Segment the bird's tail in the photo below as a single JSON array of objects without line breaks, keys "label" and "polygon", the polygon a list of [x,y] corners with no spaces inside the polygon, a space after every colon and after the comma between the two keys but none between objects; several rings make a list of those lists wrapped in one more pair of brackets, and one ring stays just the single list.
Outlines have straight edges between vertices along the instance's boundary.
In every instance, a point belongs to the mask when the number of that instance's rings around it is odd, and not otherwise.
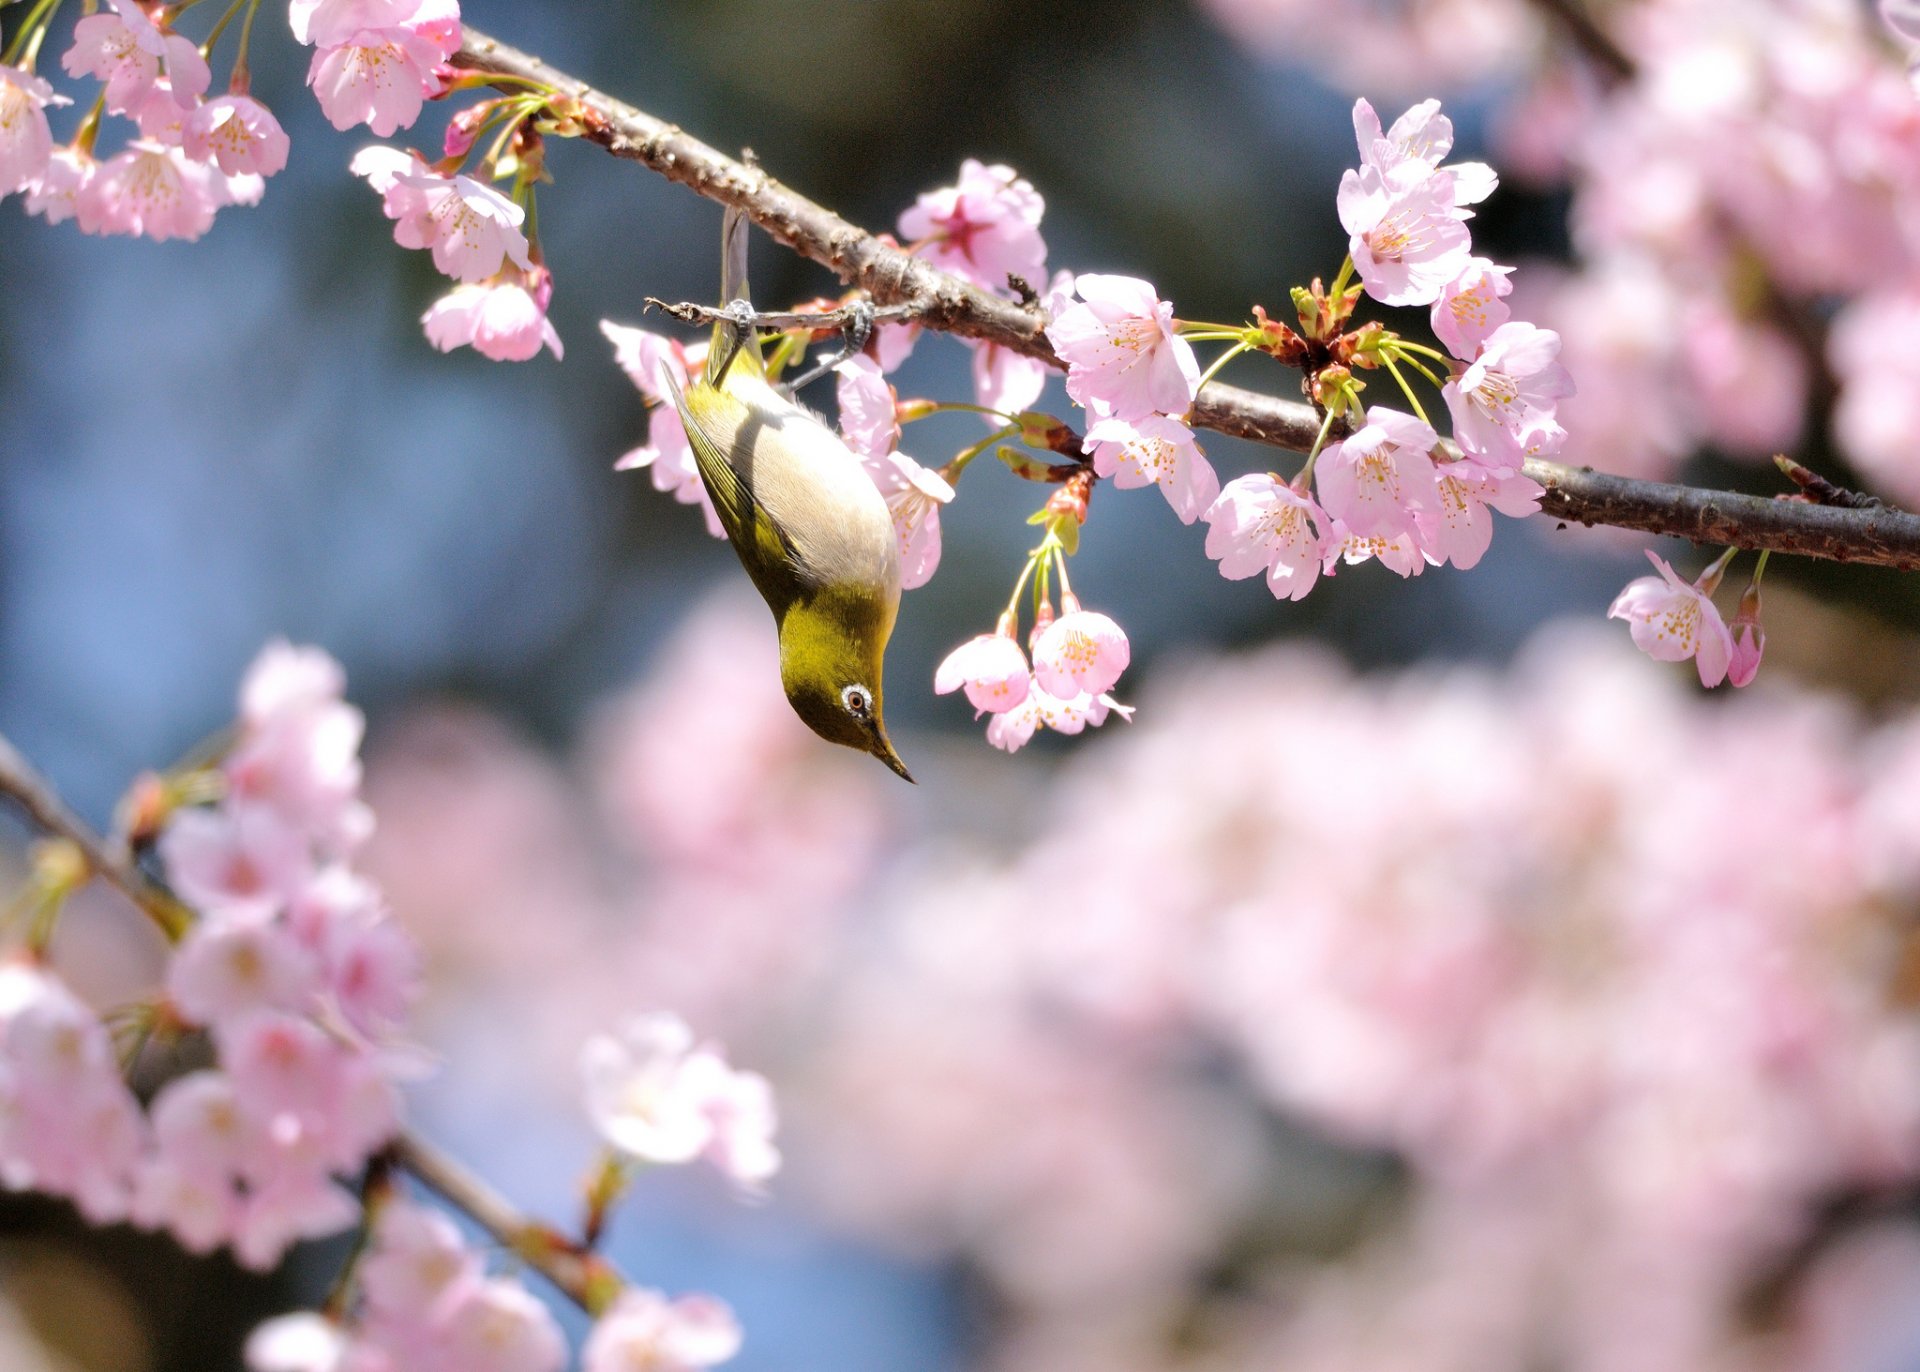
[{"label": "bird's tail", "polygon": [[[706,379],[710,385],[720,386],[730,368],[746,368],[751,375],[764,375],[764,367],[757,330],[741,327],[730,321],[717,322],[706,361]],[[722,236],[722,273],[720,302],[723,306],[750,299],[747,264],[751,222],[741,209],[729,206],[724,214]]]}]

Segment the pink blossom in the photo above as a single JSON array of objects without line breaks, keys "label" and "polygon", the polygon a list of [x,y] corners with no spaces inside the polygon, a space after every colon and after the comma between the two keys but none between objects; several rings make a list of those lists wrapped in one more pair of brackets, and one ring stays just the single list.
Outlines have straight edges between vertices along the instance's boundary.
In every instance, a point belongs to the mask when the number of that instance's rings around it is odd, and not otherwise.
[{"label": "pink blossom", "polygon": [[28,213],[45,217],[50,224],[63,222],[75,216],[79,199],[97,170],[97,164],[90,154],[70,146],[62,146],[54,149],[39,177],[26,187],[25,207]]},{"label": "pink blossom", "polygon": [[1841,385],[1834,416],[1834,436],[1846,455],[1881,490],[1909,504],[1920,500],[1920,462],[1916,462],[1912,436],[1920,430],[1920,290],[1907,287],[1870,293],[1848,304],[1836,318],[1828,343],[1828,359]]},{"label": "pink blossom", "polygon": [[[1649,550],[1647,554],[1660,575],[1636,579],[1623,589],[1610,608],[1607,617],[1628,621],[1634,644],[1657,661],[1678,661],[1694,658],[1702,685],[1716,687],[1727,675],[1734,648],[1732,637],[1710,595],[1700,584],[1682,582],[1667,563]],[[1720,572],[1717,565],[1702,576],[1717,581]]]},{"label": "pink blossom", "polygon": [[898,219],[901,238],[915,244],[928,261],[983,288],[1012,298],[1008,277],[1017,276],[1038,290],[1045,279],[1046,247],[1039,230],[1045,202],[1028,181],[1006,165],[985,165],[974,159],[964,160],[957,185],[924,193]]},{"label": "pink blossom", "polygon": [[1442,168],[1441,163],[1453,146],[1452,122],[1441,113],[1438,99],[1427,99],[1405,111],[1383,135],[1377,113],[1366,99],[1358,99],[1351,113],[1362,164],[1389,178],[1408,166],[1451,175],[1455,206],[1473,205],[1490,195],[1498,182],[1494,171],[1484,163],[1462,163]]},{"label": "pink blossom", "polygon": [[439,1323],[447,1311],[459,1305],[478,1287],[484,1272],[480,1256],[466,1245],[457,1226],[443,1214],[413,1204],[395,1203],[382,1210],[360,1277],[367,1303],[376,1314],[427,1324]]},{"label": "pink blossom", "polygon": [[183,144],[189,156],[200,162],[213,161],[228,175],[253,174],[268,178],[286,167],[290,141],[271,111],[250,96],[229,94],[210,100],[194,111],[185,126]]},{"label": "pink blossom", "polygon": [[82,231],[91,234],[124,234],[162,240],[177,238],[196,240],[209,229],[224,198],[224,187],[209,168],[189,159],[179,148],[138,140],[99,166],[75,197],[75,215]]},{"label": "pink blossom", "polygon": [[0,197],[35,186],[45,173],[54,149],[46,112],[47,106],[71,103],[63,97],[57,96],[47,81],[14,67],[0,65]]},{"label": "pink blossom", "polygon": [[1766,635],[1761,620],[1761,594],[1758,581],[1754,581],[1746,588],[1729,629],[1734,638],[1727,674],[1728,683],[1737,688],[1746,687],[1756,678],[1764,652]]},{"label": "pink blossom", "polygon": [[1009,710],[992,715],[987,724],[986,737],[991,745],[1009,753],[1017,752],[1042,728],[1069,735],[1077,735],[1089,727],[1100,727],[1113,713],[1130,722],[1135,708],[1121,704],[1108,695],[1095,696],[1083,694],[1068,698],[1054,697],[1035,681],[1021,704]]},{"label": "pink blossom", "polygon": [[1432,428],[1420,420],[1382,405],[1369,408],[1365,425],[1337,445],[1322,452],[1314,469],[1321,507],[1352,534],[1365,538],[1378,536],[1390,539],[1413,532],[1416,511],[1433,509],[1437,499],[1432,451],[1439,441]]},{"label": "pink blossom", "polygon": [[209,88],[212,73],[194,43],[179,34],[160,31],[133,0],[113,0],[114,14],[93,14],[76,22],[72,47],[63,55],[62,66],[72,76],[90,75],[103,80],[108,112],[134,115],[164,69],[169,79],[172,97],[183,109],[191,107]]},{"label": "pink blossom", "polygon": [[1486,338],[1475,360],[1458,380],[1446,383],[1444,394],[1453,417],[1455,437],[1463,448],[1486,456],[1496,464],[1517,467],[1522,457],[1556,450],[1563,433],[1555,418],[1555,401],[1573,393],[1573,381],[1557,359],[1560,348],[1560,334],[1519,320],[1500,325]]},{"label": "pink blossom", "polygon": [[1390,536],[1382,534],[1364,536],[1356,534],[1344,523],[1335,519],[1325,532],[1323,570],[1324,574],[1333,574],[1338,564],[1355,565],[1371,560],[1378,560],[1390,570],[1405,578],[1421,575],[1428,564],[1414,532],[1402,531]]},{"label": "pink blossom", "polygon": [[200,922],[176,950],[168,971],[168,994],[187,1021],[201,1025],[230,1022],[268,1010],[304,1011],[318,988],[319,969],[312,955],[281,926],[261,919],[226,919]]},{"label": "pink blossom", "polygon": [[290,1247],[299,1242],[329,1237],[352,1228],[363,1215],[353,1196],[319,1173],[300,1173],[252,1187],[243,1198],[230,1242],[235,1261],[252,1271],[266,1272],[278,1265]]},{"label": "pink blossom", "polygon": [[1485,257],[1470,258],[1458,276],[1446,284],[1432,307],[1431,322],[1435,334],[1455,357],[1471,361],[1487,338],[1510,318],[1510,310],[1503,300],[1513,289],[1509,277],[1514,268],[1498,266]]},{"label": "pink blossom", "polygon": [[526,215],[520,206],[487,186],[464,175],[445,177],[411,162],[405,167],[391,150],[366,149],[354,159],[351,169],[382,193],[384,212],[395,222],[395,240],[403,247],[430,250],[437,269],[457,280],[472,283],[497,274],[509,260],[523,271],[532,271],[527,240],[519,227]]},{"label": "pink blossom", "polygon": [[404,929],[381,909],[360,916],[340,918],[328,930],[321,950],[329,996],[347,1023],[360,1033],[377,1036],[389,1034],[402,1025],[421,987],[421,957],[419,947]]},{"label": "pink blossom", "polygon": [[480,1284],[439,1330],[435,1345],[448,1366],[464,1372],[559,1372],[566,1362],[567,1348],[564,1336],[548,1309],[517,1280],[495,1277]]},{"label": "pink blossom", "polygon": [[421,318],[428,340],[443,353],[465,345],[496,361],[526,361],[536,356],[543,345],[558,359],[564,355],[561,341],[546,312],[552,289],[551,274],[543,265],[525,273],[511,268],[480,284],[461,284],[435,302]]},{"label": "pink blossom", "polygon": [[1458,461],[1435,464],[1436,485],[1435,500],[1430,507],[1415,512],[1416,541],[1422,553],[1434,566],[1450,563],[1463,570],[1476,566],[1490,544],[1492,533],[1492,510],[1518,518],[1535,512],[1544,490],[1538,483],[1518,472],[1491,467],[1472,453]]},{"label": "pink blossom", "polygon": [[187,808],[174,814],[158,844],[172,886],[187,902],[201,910],[234,917],[267,916],[276,913],[297,895],[314,870],[311,849],[306,837],[266,806],[242,806],[217,809]]},{"label": "pink blossom", "polygon": [[886,500],[899,544],[902,589],[913,589],[925,584],[937,570],[941,554],[940,507],[952,501],[955,492],[945,478],[897,450],[900,431],[896,416],[896,397],[875,359],[862,355],[839,364],[837,382],[841,431]]},{"label": "pink blossom", "polygon": [[674,387],[685,389],[692,371],[704,364],[705,344],[689,350],[676,340],[645,330],[601,320],[600,329],[614,346],[616,361],[650,404],[648,443],[625,454],[615,465],[615,470],[650,468],[654,489],[672,493],[678,502],[702,506],[709,533],[717,538],[725,535],[699,473],[683,425],[670,395]]},{"label": "pink blossom", "polygon": [[1199,367],[1190,345],[1175,333],[1172,303],[1159,299],[1152,285],[1142,279],[1083,273],[1074,282],[1080,301],[1056,313],[1045,332],[1068,369],[1067,392],[1081,405],[1122,420],[1140,420],[1154,414],[1185,415],[1199,383]]},{"label": "pink blossom", "polygon": [[1062,597],[1062,614],[1040,632],[1033,645],[1033,679],[1048,694],[1067,701],[1082,695],[1097,696],[1107,691],[1118,679],[1130,661],[1130,646],[1124,631],[1106,614],[1083,610],[1070,593]]},{"label": "pink blossom", "polygon": [[1274,597],[1299,601],[1313,588],[1320,574],[1323,555],[1320,528],[1330,522],[1312,498],[1270,474],[1250,474],[1229,482],[1203,516],[1209,525],[1205,554],[1219,562],[1222,576],[1239,580],[1264,572]]},{"label": "pink blossom", "polygon": [[1798,443],[1806,413],[1809,379],[1804,353],[1779,329],[1760,318],[1742,317],[1716,297],[1691,299],[1683,309],[1680,342],[1690,395],[1697,401],[1714,444],[1723,450],[1757,455],[1792,449]]},{"label": "pink blossom", "polygon": [[378,137],[389,137],[417,121],[427,95],[439,89],[434,71],[453,49],[411,27],[363,29],[338,45],[320,47],[314,53],[307,80],[329,122],[339,131],[364,123]]},{"label": "pink blossom", "polygon": [[290,26],[296,41],[304,45],[333,46],[345,43],[361,30],[396,28],[408,25],[422,8],[421,0],[290,0],[289,11]]},{"label": "pink blossom", "polygon": [[936,694],[946,694],[962,688],[978,713],[1002,713],[1016,708],[1027,698],[1031,672],[1025,655],[1006,622],[994,634],[977,636],[953,650],[941,663],[933,680]]},{"label": "pink blossom", "polygon": [[314,1312],[296,1312],[264,1322],[250,1333],[243,1352],[247,1372],[359,1372],[350,1359],[352,1352],[347,1335],[334,1321]]},{"label": "pink blossom", "polygon": [[630,1288],[601,1315],[583,1349],[583,1372],[693,1372],[727,1361],[737,1353],[742,1341],[740,1328],[728,1306],[709,1296],[691,1295],[669,1301],[663,1293],[645,1288]]},{"label": "pink blossom", "polygon": [[1200,450],[1192,428],[1182,421],[1166,415],[1151,414],[1133,421],[1104,416],[1089,426],[1087,435],[1096,474],[1112,479],[1118,490],[1157,486],[1181,521],[1190,525],[1215,499],[1219,492],[1218,476]]},{"label": "pink blossom", "polygon": [[689,1072],[708,1078],[704,1093],[704,1108],[712,1133],[702,1155],[735,1183],[751,1192],[757,1191],[779,1171],[782,1159],[773,1139],[778,1124],[772,1085],[761,1074],[732,1070],[716,1053],[708,1052],[689,1059]]},{"label": "pink blossom", "polygon": [[241,691],[242,732],[224,767],[230,797],[258,804],[332,854],[347,853],[365,839],[372,826],[371,814],[357,796],[362,775],[358,752],[366,724],[360,711],[340,698],[345,681],[338,664],[318,649],[299,649],[280,641],[268,644],[248,671]]},{"label": "pink blossom", "polygon": [[1426,305],[1438,300],[1448,283],[1458,278],[1471,256],[1470,235],[1455,206],[1454,184],[1449,172],[1430,172],[1423,164],[1411,163],[1384,175],[1372,166],[1345,172],[1336,198],[1340,220],[1350,236],[1349,251],[1368,295],[1388,305]]},{"label": "pink blossom", "polygon": [[[968,340],[972,350],[972,374],[976,404],[1000,414],[1014,415],[1030,409],[1042,394],[1049,369],[1044,363],[996,343]],[[982,417],[990,424],[999,423],[995,415]]]}]

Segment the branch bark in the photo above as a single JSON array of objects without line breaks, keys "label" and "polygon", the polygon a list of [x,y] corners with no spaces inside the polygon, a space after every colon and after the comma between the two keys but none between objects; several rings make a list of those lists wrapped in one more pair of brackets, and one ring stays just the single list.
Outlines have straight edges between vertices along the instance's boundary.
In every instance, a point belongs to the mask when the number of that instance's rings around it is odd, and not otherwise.
[{"label": "branch bark", "polygon": [[[521,1213],[457,1160],[413,1133],[401,1133],[388,1147],[395,1162],[476,1222],[485,1231],[545,1277],[560,1292],[590,1314],[597,1314],[627,1283],[603,1258],[577,1249],[548,1226]],[[55,789],[4,736],[0,734],[0,796],[10,797],[39,828],[73,844],[83,855],[91,871],[149,916],[173,942],[178,940],[192,919],[190,912],[80,818],[62,800]]]},{"label": "branch bark", "polygon": [[[1000,345],[1060,368],[1061,364],[1045,336],[1043,311],[991,295],[878,238],[753,167],[728,156],[681,129],[470,27],[454,64],[467,70],[543,84],[578,103],[587,139],[722,204],[740,208],[774,239],[864,291],[880,306],[909,304],[926,327]],[[1848,510],[1620,477],[1541,460],[1529,460],[1526,473],[1547,488],[1541,511],[1550,518],[1586,525],[1608,525],[1708,543],[1913,570],[1920,567],[1920,516],[1892,508]],[[1308,451],[1319,428],[1320,416],[1306,403],[1210,381],[1195,402],[1191,419],[1199,427],[1293,451]]]}]

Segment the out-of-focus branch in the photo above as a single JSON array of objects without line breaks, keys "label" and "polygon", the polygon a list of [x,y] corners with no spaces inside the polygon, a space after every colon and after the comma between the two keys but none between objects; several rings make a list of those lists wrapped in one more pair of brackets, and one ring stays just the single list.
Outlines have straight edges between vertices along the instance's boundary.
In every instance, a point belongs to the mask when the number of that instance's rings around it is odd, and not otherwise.
[{"label": "out-of-focus branch", "polygon": [[[394,1161],[463,1213],[551,1282],[564,1295],[590,1313],[598,1314],[625,1285],[623,1278],[602,1257],[581,1250],[547,1226],[524,1215],[458,1161],[415,1135],[403,1132],[388,1147]],[[78,848],[90,871],[151,917],[171,941],[178,941],[192,920],[190,912],[70,810],[49,782],[0,734],[0,796],[10,797],[38,827]]]},{"label": "out-of-focus branch", "polygon": [[1562,29],[1608,82],[1632,81],[1638,73],[1633,59],[1590,15],[1579,0],[1533,0],[1533,5]]},{"label": "out-of-focus branch", "polygon": [[[987,293],[884,241],[778,182],[761,169],[727,156],[676,126],[646,113],[484,33],[468,28],[455,64],[470,71],[544,84],[575,103],[586,137],[617,156],[636,161],[714,201],[739,208],[775,239],[863,290],[880,306],[909,305],[925,326],[997,344],[1060,367],[1044,331],[1044,312]],[[1534,459],[1526,471],[1548,489],[1541,510],[1551,518],[1588,525],[1610,525],[1704,542],[1909,569],[1920,568],[1920,516],[1893,509],[1846,510],[1618,477]],[[1192,419],[1200,427],[1295,451],[1309,450],[1320,427],[1320,417],[1308,404],[1211,382],[1195,402]]]}]

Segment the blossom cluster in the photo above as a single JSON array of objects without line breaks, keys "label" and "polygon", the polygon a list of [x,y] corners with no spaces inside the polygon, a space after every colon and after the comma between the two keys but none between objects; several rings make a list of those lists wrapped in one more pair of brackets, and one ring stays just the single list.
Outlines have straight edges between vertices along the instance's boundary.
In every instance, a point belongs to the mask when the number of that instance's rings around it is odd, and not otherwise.
[{"label": "blossom cluster", "polygon": [[[448,1217],[401,1199],[383,1205],[369,1249],[355,1272],[361,1301],[348,1319],[302,1312],[273,1319],[255,1330],[245,1350],[248,1372],[560,1372],[567,1362],[567,1342],[550,1312],[515,1276],[487,1276],[483,1254],[468,1244]],[[663,1372],[695,1372],[730,1359],[740,1346],[740,1331],[729,1309],[709,1297],[689,1296],[670,1301],[657,1291],[637,1288],[624,1291],[599,1317],[584,1349],[583,1372],[628,1372],[641,1367]]]}]

